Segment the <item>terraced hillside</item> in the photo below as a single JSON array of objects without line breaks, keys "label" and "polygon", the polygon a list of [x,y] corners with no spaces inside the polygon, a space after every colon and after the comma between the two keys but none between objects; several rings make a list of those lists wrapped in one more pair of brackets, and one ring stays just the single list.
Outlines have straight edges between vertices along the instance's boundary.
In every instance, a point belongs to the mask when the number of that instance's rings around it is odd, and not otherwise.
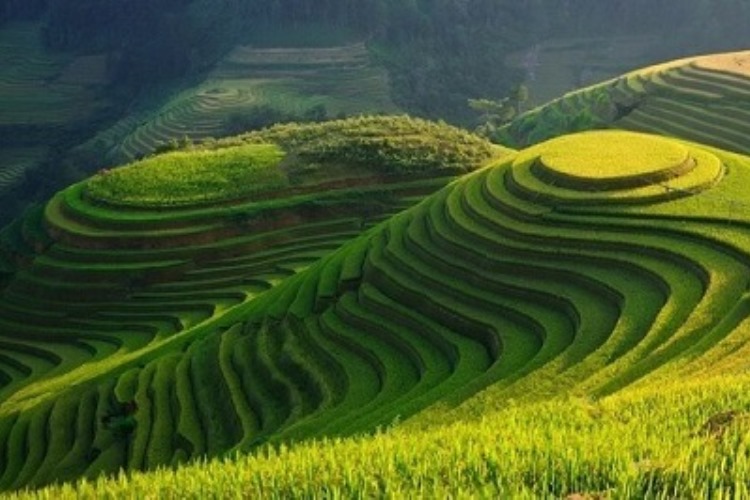
[{"label": "terraced hillside", "polygon": [[264,113],[274,112],[282,117],[302,117],[318,109],[332,116],[379,112],[393,112],[397,109],[390,99],[386,71],[373,63],[363,42],[351,45],[328,48],[259,48],[238,46],[225,57],[200,85],[182,92],[170,99],[155,112],[126,118],[90,141],[88,147],[103,145],[114,163],[145,156],[164,144],[187,137],[193,140],[224,136],[235,129],[262,122]]},{"label": "terraced hillside", "polygon": [[500,142],[517,147],[523,147],[559,135],[594,128],[612,128],[646,132],[686,139],[744,154],[750,154],[750,52],[745,51],[685,59],[643,69],[582,90],[573,92],[520,116],[497,135]]},{"label": "terraced hillside", "polygon": [[[560,138],[493,161],[491,149],[466,136],[435,147],[446,166],[463,157],[467,172],[483,160],[488,166],[468,174],[408,209],[390,216],[436,186],[440,170],[423,168],[435,159],[423,151],[424,139],[378,163],[363,151],[387,119],[359,120],[359,139],[319,142],[342,124],[302,128],[295,134],[281,126],[266,135],[292,152],[273,161],[274,146],[258,145],[258,133],[241,139],[254,176],[282,165],[288,187],[272,183],[274,194],[253,187],[246,198],[228,197],[219,185],[197,203],[147,207],[104,187],[122,186],[147,165],[108,173],[66,190],[7,232],[5,242],[21,240],[32,263],[12,274],[17,264],[7,263],[2,305],[3,404],[0,408],[0,441],[3,458],[0,483],[8,489],[127,468],[136,470],[183,463],[189,459],[312,437],[353,434],[417,414],[415,421],[447,423],[517,402],[573,394],[605,397],[633,384],[648,386],[734,374],[744,370],[748,341],[749,221],[740,207],[750,175],[750,159],[698,144],[627,132],[593,132]],[[370,173],[337,170],[331,159],[369,158]],[[314,166],[329,168],[333,177],[320,184]],[[408,136],[402,132],[379,140],[383,145]],[[159,194],[165,185],[157,180],[148,190]],[[177,191],[190,194],[190,178]]]},{"label": "terraced hillside", "polygon": [[[209,151],[178,152],[98,175],[59,193],[46,206],[33,209],[0,235],[0,486],[5,489],[127,468],[142,469],[253,446],[318,407],[323,398],[338,398],[341,391],[325,386],[338,368],[318,364],[322,348],[309,340],[282,348],[276,337],[263,337],[264,349],[256,349],[257,338],[241,334],[244,308],[379,222],[446,184],[453,177],[507,152],[455,129],[406,118],[365,118],[321,125],[280,127],[246,138],[246,144]],[[348,274],[356,278],[357,258],[354,254],[344,271],[327,276],[331,287]],[[400,145],[376,159],[369,153],[376,142]],[[306,359],[311,353],[318,373],[312,377]],[[304,382],[310,393],[294,385]]]}]

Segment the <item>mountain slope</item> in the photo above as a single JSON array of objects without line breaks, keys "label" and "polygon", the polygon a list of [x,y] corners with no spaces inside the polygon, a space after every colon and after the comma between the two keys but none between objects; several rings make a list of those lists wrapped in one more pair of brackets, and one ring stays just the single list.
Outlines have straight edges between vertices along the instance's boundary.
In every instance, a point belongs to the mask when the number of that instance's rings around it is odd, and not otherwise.
[{"label": "mountain slope", "polygon": [[[201,235],[215,230],[208,215],[222,213],[220,208],[171,210],[150,215],[161,231],[131,232],[143,224],[143,215],[115,207],[121,227],[104,231],[93,218],[85,226],[71,209],[79,206],[101,217],[101,209],[73,196],[61,212],[48,204],[46,217],[57,216],[58,240],[90,256],[108,247],[124,256],[142,255],[130,263],[145,273],[124,308],[87,321],[101,328],[126,319],[151,325],[152,336],[119,332],[120,345],[103,346],[103,334],[80,335],[77,341],[95,351],[94,360],[68,372],[68,355],[45,375],[35,367],[54,362],[40,345],[29,346],[10,368],[29,367],[25,381],[10,382],[10,394],[0,409],[4,456],[9,457],[0,480],[7,489],[125,468],[135,470],[182,463],[188,459],[312,437],[353,434],[414,415],[414,424],[460,420],[505,406],[510,399],[529,401],[570,393],[603,397],[631,385],[736,373],[744,363],[749,265],[747,219],[735,208],[750,174],[747,158],[696,144],[626,132],[593,132],[552,141],[497,161],[454,182],[417,205],[376,225],[331,253],[320,254],[307,238],[326,240],[347,231],[347,216],[332,217],[330,202],[320,203],[326,223],[291,226],[280,240],[262,240],[280,232],[261,233],[260,247],[246,247],[232,255],[196,256],[187,270],[173,246],[203,249]],[[153,326],[171,319],[183,323],[163,332]],[[278,286],[272,286],[282,268],[293,270]],[[358,142],[373,140],[365,121]],[[83,268],[87,272],[108,270],[87,260]],[[109,301],[93,282],[90,297]],[[353,151],[339,144],[335,157],[344,158]],[[311,147],[322,161],[331,149]],[[236,283],[241,265],[249,282]],[[355,215],[355,205],[344,204],[346,216]],[[154,308],[131,309],[142,300]],[[20,340],[5,341],[17,353]],[[206,249],[212,254],[221,246],[211,242]],[[47,263],[43,254],[30,269]],[[188,228],[185,220],[204,220]],[[169,276],[176,266],[182,277]]]},{"label": "mountain slope", "polygon": [[[137,470],[225,452],[234,446],[247,447],[292,421],[322,400],[316,380],[300,368],[308,347],[298,344],[281,365],[277,365],[278,337],[264,339],[265,347],[258,350],[238,328],[246,306],[382,219],[410,205],[464,172],[508,151],[453,128],[406,118],[374,117],[306,126],[284,126],[248,136],[237,146],[169,154],[116,170],[102,172],[87,182],[71,186],[3,231],[0,306],[0,409],[2,443],[0,483],[4,488],[68,479],[124,467]],[[289,381],[308,384],[312,392],[303,394]],[[29,417],[37,422],[33,430],[27,427]],[[331,376],[323,366],[320,376]]]}]

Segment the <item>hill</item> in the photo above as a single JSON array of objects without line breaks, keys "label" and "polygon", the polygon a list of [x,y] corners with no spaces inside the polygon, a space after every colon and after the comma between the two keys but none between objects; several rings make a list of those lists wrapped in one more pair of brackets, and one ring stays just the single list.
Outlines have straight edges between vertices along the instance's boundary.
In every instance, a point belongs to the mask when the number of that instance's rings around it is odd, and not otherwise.
[{"label": "hill", "polygon": [[[506,151],[457,129],[407,118],[363,118],[317,125],[276,127],[211,149],[176,152],[110,171],[62,191],[45,205],[34,209],[1,233],[0,356],[0,439],[3,458],[0,486],[10,488],[126,468],[137,469],[167,464],[201,456],[213,456],[235,447],[246,447],[301,415],[324,396],[315,390],[299,401],[273,398],[302,397],[291,381],[306,376],[304,343],[279,367],[271,352],[258,352],[257,362],[244,357],[248,339],[215,352],[213,341],[224,332],[241,333],[236,324],[245,316],[244,307],[386,217],[410,205],[467,171]],[[167,360],[159,400],[152,400],[154,378],[141,378],[142,367]],[[260,387],[259,400],[233,400],[228,391],[241,391]],[[28,432],[27,417],[35,418],[58,437]],[[131,449],[134,428],[140,429],[139,445],[148,456]],[[181,451],[150,438],[163,432]],[[18,447],[35,446],[42,453],[27,454]],[[357,262],[353,259],[347,272],[356,274]],[[312,391],[318,386],[315,378],[307,380]],[[162,430],[151,435],[152,423]]]},{"label": "hill", "polygon": [[497,132],[499,142],[517,147],[522,147],[564,134],[594,128],[612,128],[646,132],[691,140],[744,154],[750,153],[749,129],[750,105],[750,52],[743,51],[683,59],[641,69],[602,83],[573,92],[522,115]]},{"label": "hill", "polygon": [[[436,2],[369,0],[358,2],[330,0],[318,9],[298,0],[255,2],[212,0],[105,0],[83,2],[74,0],[6,0],[0,7],[0,224],[7,224],[33,202],[43,202],[62,187],[82,180],[100,168],[114,166],[188,140],[235,133],[290,120],[312,121],[351,114],[404,112],[465,125],[473,124],[474,114],[466,105],[467,98],[500,99],[524,79],[524,71],[507,56],[526,48],[541,46],[539,84],[531,86],[535,102],[559,91],[559,85],[547,85],[553,78],[580,85],[584,77],[610,75],[634,64],[701,51],[735,50],[745,46],[749,10],[744,0],[726,0],[714,6],[702,0],[686,0],[678,5],[659,5],[643,0],[632,1],[614,8],[581,2],[494,0],[475,7],[462,0]],[[645,54],[634,61],[625,53],[643,48]],[[316,68],[298,62],[300,57],[316,62]],[[601,47],[614,46],[613,52],[602,54]],[[586,40],[570,40],[585,33]]]},{"label": "hill", "polygon": [[[279,127],[216,144],[214,149],[174,153],[101,174],[60,194],[3,236],[21,259],[7,263],[2,310],[4,383],[0,413],[0,435],[5,462],[0,481],[6,489],[110,472],[183,464],[190,459],[261,448],[260,454],[235,462],[135,478],[126,488],[165,490],[170,482],[197,472],[212,489],[309,494],[454,493],[482,486],[488,493],[534,496],[613,491],[632,496],[695,496],[718,469],[714,462],[745,443],[720,436],[740,430],[746,402],[742,375],[747,342],[748,219],[740,209],[750,173],[748,157],[685,141],[623,131],[591,132],[557,139],[511,154],[447,127],[412,120],[381,118],[302,127]],[[301,439],[338,437],[365,432],[406,419],[391,431],[371,438],[285,446]],[[712,479],[712,491],[739,492],[734,475]],[[154,168],[186,172],[177,184],[148,173]],[[124,487],[104,482],[77,491],[95,494]],[[593,436],[616,445],[590,450],[583,442]],[[237,157],[248,167],[234,173]],[[686,438],[696,447],[679,451]]]},{"label": "hill", "polygon": [[[95,91],[108,83],[104,59],[96,56],[76,57],[70,54],[56,54],[48,52],[42,43],[41,24],[24,22],[3,27],[0,32],[0,105],[4,111],[0,115],[0,127],[5,130],[20,125],[37,127],[41,129],[68,126],[88,119],[106,105],[106,100]],[[4,138],[3,143],[9,140]]]},{"label": "hill", "polygon": [[266,447],[255,453],[146,473],[135,473],[22,493],[11,498],[95,499],[105,497],[226,496],[234,492],[253,497],[304,497],[515,498],[523,499],[546,498],[665,498],[747,497],[747,467],[741,457],[748,451],[746,414],[725,408],[748,408],[747,376],[664,384],[637,391],[626,391],[600,402],[582,398],[567,398],[545,403],[518,405],[508,401],[504,409],[476,414],[466,412],[460,422],[418,429],[396,423],[372,436],[320,440],[276,448]]}]

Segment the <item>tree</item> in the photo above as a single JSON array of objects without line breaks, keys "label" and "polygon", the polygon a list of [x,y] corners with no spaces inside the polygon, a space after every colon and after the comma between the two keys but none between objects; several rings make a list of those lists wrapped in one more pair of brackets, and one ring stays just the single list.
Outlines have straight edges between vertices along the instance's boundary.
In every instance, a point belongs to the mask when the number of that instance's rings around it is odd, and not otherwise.
[{"label": "tree", "polygon": [[522,83],[512,89],[509,99],[513,104],[517,114],[521,114],[522,110],[522,106],[529,100],[529,90],[527,86]]},{"label": "tree", "polygon": [[514,106],[510,103],[510,98],[507,97],[499,100],[481,99],[469,99],[468,104],[470,108],[481,113],[480,118],[483,122],[494,121],[504,123],[513,119],[516,113]]},{"label": "tree", "polygon": [[468,104],[470,108],[480,113],[479,120],[480,124],[475,130],[477,133],[486,137],[492,137],[495,133],[498,127],[510,121],[515,117],[517,113],[516,109],[511,101],[510,96],[499,100],[481,99],[469,99]]}]

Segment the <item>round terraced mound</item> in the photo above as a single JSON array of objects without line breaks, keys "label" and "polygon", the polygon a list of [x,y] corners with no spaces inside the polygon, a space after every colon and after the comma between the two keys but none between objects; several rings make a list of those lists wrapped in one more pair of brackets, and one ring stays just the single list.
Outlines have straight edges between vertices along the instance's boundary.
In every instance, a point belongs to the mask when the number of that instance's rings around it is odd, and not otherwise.
[{"label": "round terraced mound", "polygon": [[546,144],[537,164],[541,175],[547,175],[559,184],[581,189],[598,191],[643,186],[676,177],[690,170],[694,164],[691,160],[687,148],[678,143],[654,136],[610,131],[604,131],[565,137]]},{"label": "round terraced mound", "polygon": [[539,198],[552,208],[567,205],[582,205],[624,203],[651,203],[690,195],[709,188],[719,182],[724,172],[722,162],[712,153],[680,142],[651,135],[620,131],[594,131],[585,133],[557,138],[528,149],[519,155],[514,163],[515,168],[507,175],[510,188],[531,197]]}]

